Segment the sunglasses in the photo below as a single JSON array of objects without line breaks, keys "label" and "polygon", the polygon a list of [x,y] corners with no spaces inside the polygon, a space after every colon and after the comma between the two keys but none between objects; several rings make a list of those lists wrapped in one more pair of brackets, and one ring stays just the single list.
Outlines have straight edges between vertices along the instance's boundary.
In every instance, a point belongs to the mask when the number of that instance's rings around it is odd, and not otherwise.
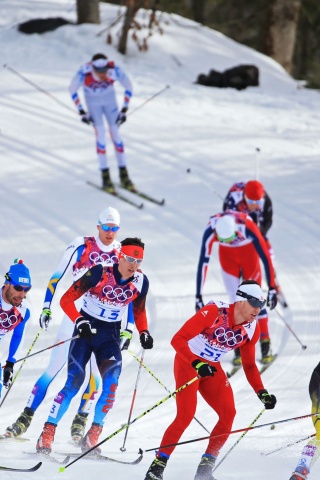
[{"label": "sunglasses", "polygon": [[261,309],[266,304],[266,300],[262,301],[255,297],[249,295],[239,290],[236,293],[236,295],[238,295],[242,297],[247,299],[248,302],[252,307]]},{"label": "sunglasses", "polygon": [[26,287],[24,287],[18,284],[13,283],[12,279],[11,278],[8,273],[5,275],[5,279],[12,285],[15,290],[19,292],[24,291],[26,293],[30,291],[31,287],[32,286]]},{"label": "sunglasses", "polygon": [[231,242],[235,239],[237,235],[236,232],[230,237],[225,239],[223,239],[217,235],[219,241],[223,243],[227,243]]},{"label": "sunglasses", "polygon": [[123,253],[122,254],[123,258],[129,263],[135,263],[136,261],[137,265],[140,265],[142,263],[143,259],[139,259],[129,256],[128,256]]},{"label": "sunglasses", "polygon": [[260,206],[262,205],[262,199],[258,200],[252,200],[246,197],[245,198],[246,202],[251,205],[256,204]]},{"label": "sunglasses", "polygon": [[99,224],[104,231],[108,232],[109,231],[116,232],[121,228],[118,226],[111,227],[107,225],[101,224],[101,222],[99,222]]},{"label": "sunglasses", "polygon": [[24,287],[20,285],[16,285],[11,283],[11,284],[16,291],[19,292],[24,291],[26,293],[30,291],[31,287],[32,286],[26,287]]}]

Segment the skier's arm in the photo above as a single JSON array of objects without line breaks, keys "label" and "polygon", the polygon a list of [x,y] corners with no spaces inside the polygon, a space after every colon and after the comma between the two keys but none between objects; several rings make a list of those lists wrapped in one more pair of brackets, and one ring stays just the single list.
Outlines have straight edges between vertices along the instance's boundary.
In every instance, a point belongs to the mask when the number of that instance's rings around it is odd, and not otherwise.
[{"label": "skier's arm", "polygon": [[203,307],[184,324],[173,337],[171,341],[171,344],[178,354],[184,357],[184,359],[191,363],[193,361],[200,358],[196,356],[191,352],[187,342],[199,334],[206,328],[211,326],[218,315],[218,309],[216,305],[212,304],[208,304]]},{"label": "skier's arm", "polygon": [[265,203],[264,203],[262,219],[260,223],[260,230],[264,238],[265,237],[266,237],[268,230],[271,228],[273,219],[273,209],[271,200],[267,193],[265,193]]},{"label": "skier's arm", "polygon": [[124,95],[124,99],[123,103],[122,108],[128,109],[130,100],[131,100],[133,87],[131,82],[129,78],[121,68],[117,66],[115,66],[115,72],[116,78],[123,87],[125,90]]},{"label": "skier's arm", "polygon": [[69,91],[72,99],[79,113],[80,113],[81,109],[83,112],[84,110],[79,97],[78,92],[79,88],[83,85],[84,79],[84,73],[81,67],[72,79],[71,82],[69,86]]},{"label": "skier's arm", "polygon": [[13,331],[10,343],[8,356],[7,361],[7,362],[11,362],[15,363],[16,361],[16,355],[18,351],[22,349],[24,337],[25,328],[26,324],[30,317],[30,311],[28,307],[25,312],[24,318],[23,320]]},{"label": "skier's arm", "polygon": [[205,230],[203,235],[202,240],[199,259],[198,263],[196,281],[196,296],[202,295],[202,292],[206,278],[213,243],[217,240],[214,232],[211,226],[211,223],[209,223]]},{"label": "skier's arm", "polygon": [[60,280],[71,270],[74,265],[80,258],[84,248],[84,237],[77,237],[67,248],[56,270],[51,277],[48,283],[46,291],[43,305],[43,309],[50,309],[53,298],[57,287]]},{"label": "skier's arm", "polygon": [[255,248],[264,265],[265,272],[267,280],[268,286],[270,288],[274,288],[275,285],[274,270],[269,252],[265,241],[259,229],[256,224],[252,221],[250,217],[247,217],[246,222],[246,236],[252,239]]},{"label": "skier's arm", "polygon": [[80,298],[85,292],[91,288],[96,286],[100,280],[103,272],[103,267],[100,263],[91,268],[80,278],[75,282],[70,287],[61,298],[60,304],[63,310],[70,319],[74,322],[80,317],[81,317],[81,313],[77,309],[75,305],[76,300]]},{"label": "skier's arm", "polygon": [[134,321],[137,328],[140,334],[143,330],[148,330],[148,323],[146,313],[146,297],[148,292],[149,286],[149,282],[146,276],[144,275],[143,283],[141,291],[138,297],[134,299],[132,303],[133,305],[133,311]]},{"label": "skier's arm", "polygon": [[247,379],[249,383],[255,392],[257,393],[265,388],[262,382],[260,373],[255,361],[255,356],[256,344],[259,339],[260,331],[259,325],[257,323],[254,335],[249,342],[240,347],[240,351],[242,360],[243,368]]}]

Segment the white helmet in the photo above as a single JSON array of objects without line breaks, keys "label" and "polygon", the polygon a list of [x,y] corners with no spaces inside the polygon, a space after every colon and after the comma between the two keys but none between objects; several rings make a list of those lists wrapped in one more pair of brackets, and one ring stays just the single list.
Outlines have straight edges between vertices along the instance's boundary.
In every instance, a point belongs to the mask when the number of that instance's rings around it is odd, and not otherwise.
[{"label": "white helmet", "polygon": [[235,234],[237,228],[235,219],[232,215],[228,214],[218,218],[218,219],[215,226],[216,233],[220,241],[225,241],[229,240],[230,241],[234,238]]},{"label": "white helmet", "polygon": [[99,223],[102,224],[108,224],[108,223],[117,225],[118,227],[120,224],[120,215],[118,211],[114,208],[112,207],[108,207],[100,213],[99,218]]}]

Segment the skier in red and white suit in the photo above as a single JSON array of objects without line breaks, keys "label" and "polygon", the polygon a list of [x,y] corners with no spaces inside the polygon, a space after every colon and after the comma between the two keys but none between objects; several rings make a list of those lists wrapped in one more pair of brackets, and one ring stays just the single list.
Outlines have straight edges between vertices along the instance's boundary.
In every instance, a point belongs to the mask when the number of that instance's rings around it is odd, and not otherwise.
[{"label": "skier in red and white suit", "polygon": [[215,462],[220,450],[227,440],[232,429],[233,421],[236,413],[232,388],[221,366],[220,362],[224,355],[235,348],[240,347],[244,369],[248,382],[267,409],[274,409],[276,402],[275,396],[268,393],[264,386],[255,361],[255,345],[259,338],[259,325],[256,318],[266,302],[264,295],[258,283],[252,280],[248,280],[241,283],[237,290],[234,303],[230,305],[220,301],[212,301],[203,307],[181,327],[172,339],[171,343],[176,351],[174,370],[176,385],[177,389],[193,379],[196,370],[199,379],[180,391],[176,396],[177,413],[174,420],[165,432],[155,458],[146,475],[145,480],[162,480],[163,472],[169,458],[182,435],[194,417],[197,403],[197,393],[199,392],[208,405],[216,412],[219,418],[211,433],[207,447],[198,467],[195,480],[213,480],[212,472]]},{"label": "skier in red and white suit", "polygon": [[[110,178],[109,167],[107,160],[106,149],[106,131],[104,123],[104,117],[108,124],[110,134],[114,147],[119,170],[121,184],[128,189],[133,189],[133,184],[129,178],[126,166],[126,159],[123,141],[119,131],[119,126],[126,121],[126,114],[132,94],[132,85],[130,79],[122,69],[112,61],[108,61],[107,57],[103,54],[98,53],[92,56],[91,61],[80,67],[70,83],[69,90],[72,98],[77,108],[83,122],[94,125],[96,137],[96,144],[98,160],[103,182],[103,186],[109,193],[113,193],[114,187]],[[124,93],[123,105],[119,112],[114,84],[117,80],[125,90]],[[88,112],[85,111],[79,98],[78,90],[82,87]]]},{"label": "skier in red and white suit", "polygon": [[[203,235],[197,272],[196,309],[203,307],[202,294],[213,244],[219,242],[219,257],[223,280],[231,302],[233,302],[240,279],[249,279],[256,280],[261,286],[262,276],[259,258],[263,261],[269,291],[267,305],[274,309],[277,302],[273,265],[265,242],[257,226],[247,214],[228,210],[224,213],[219,213],[211,217]],[[272,359],[270,344],[270,338],[268,326],[268,316],[266,308],[263,308],[259,314],[260,338],[263,363],[269,363]],[[240,354],[237,349],[234,364],[241,364]]]},{"label": "skier in red and white suit", "polygon": [[[243,212],[249,214],[252,219],[258,226],[260,231],[266,242],[271,259],[274,266],[274,251],[267,235],[273,223],[273,208],[271,198],[265,190],[263,185],[257,180],[250,180],[246,182],[238,182],[232,185],[227,194],[223,202],[223,211],[232,210]],[[279,302],[281,303],[283,307],[287,307],[287,303],[276,277],[275,280],[275,285]]]}]

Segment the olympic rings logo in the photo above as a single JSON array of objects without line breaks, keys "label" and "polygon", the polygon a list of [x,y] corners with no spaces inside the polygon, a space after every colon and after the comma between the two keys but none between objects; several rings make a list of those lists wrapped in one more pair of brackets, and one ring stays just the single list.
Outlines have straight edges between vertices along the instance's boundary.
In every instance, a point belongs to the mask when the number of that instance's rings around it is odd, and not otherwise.
[{"label": "olympic rings logo", "polygon": [[1,312],[0,315],[0,326],[5,329],[9,329],[11,327],[15,326],[19,321],[18,317],[16,315],[12,315],[8,316],[8,314],[4,312]]},{"label": "olympic rings logo", "polygon": [[117,300],[119,302],[123,302],[132,298],[133,294],[132,290],[128,289],[128,288],[124,290],[123,288],[119,287],[114,288],[110,285],[108,285],[103,288],[103,292],[107,299],[111,301]]},{"label": "olympic rings logo", "polygon": [[119,258],[115,255],[111,255],[111,256],[107,253],[102,252],[102,253],[95,252],[91,252],[89,256],[90,261],[95,265],[98,264],[104,264],[113,263],[117,263],[118,259]]},{"label": "olympic rings logo", "polygon": [[243,335],[239,333],[237,334],[234,333],[233,330],[225,329],[224,327],[220,327],[216,329],[215,334],[216,339],[218,343],[222,345],[225,344],[229,347],[233,347],[243,341]]}]

